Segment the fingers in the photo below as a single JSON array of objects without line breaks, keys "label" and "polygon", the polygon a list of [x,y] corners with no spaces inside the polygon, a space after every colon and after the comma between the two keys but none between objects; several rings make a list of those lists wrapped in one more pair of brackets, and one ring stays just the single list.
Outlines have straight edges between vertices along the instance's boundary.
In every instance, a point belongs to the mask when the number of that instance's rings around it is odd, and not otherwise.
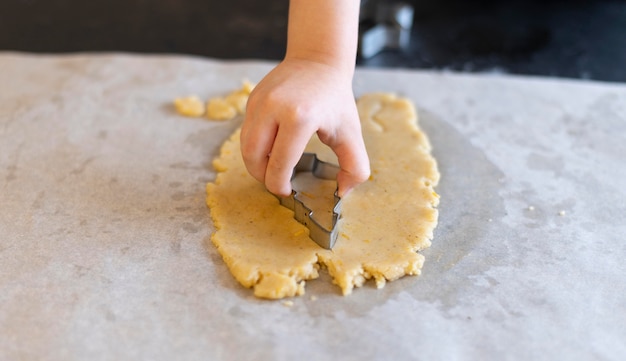
[{"label": "fingers", "polygon": [[288,196],[292,192],[291,179],[294,168],[300,159],[309,140],[313,132],[306,127],[299,126],[293,123],[283,123],[279,128],[275,139],[267,165],[265,176],[265,184],[267,189],[274,194],[282,196]]},{"label": "fingers", "polygon": [[341,169],[337,176],[338,190],[338,195],[341,197],[345,196],[349,191],[359,184],[367,180],[370,175],[370,169],[369,160],[367,154],[360,132],[355,134],[345,134],[339,141],[338,145],[331,147],[337,156],[339,163]]},{"label": "fingers", "polygon": [[271,122],[261,123],[252,119],[251,113],[248,113],[242,127],[240,136],[241,150],[244,163],[249,173],[256,179],[262,183],[265,183],[265,176],[270,154],[278,129],[277,123]]},{"label": "fingers", "polygon": [[307,126],[305,122],[294,121],[291,117],[282,115],[282,123],[272,120],[273,116],[280,117],[280,114],[270,114],[261,119],[251,118],[246,117],[240,135],[242,157],[247,170],[254,178],[263,183],[270,192],[282,196],[288,196],[291,192],[291,179],[294,167],[298,162],[314,130]]},{"label": "fingers", "polygon": [[[282,196],[288,196],[291,192],[291,179],[293,170],[300,158],[314,130],[300,122],[282,122],[279,126],[277,122],[269,120],[255,120],[246,118],[241,133],[241,150],[246,168],[253,177],[265,185],[269,192]],[[359,120],[346,123],[330,135],[322,130],[318,131],[321,141],[330,146],[337,156],[340,168],[337,178],[339,196],[343,197],[352,189],[369,178],[370,168],[368,157],[361,133]]]},{"label": "fingers", "polygon": [[341,198],[357,185],[367,180],[370,175],[370,167],[369,160],[361,131],[360,121],[356,111],[347,114],[340,126],[334,133],[326,133],[321,130],[317,132],[321,140],[331,148],[337,156],[340,168],[337,178],[338,186],[338,194]]}]

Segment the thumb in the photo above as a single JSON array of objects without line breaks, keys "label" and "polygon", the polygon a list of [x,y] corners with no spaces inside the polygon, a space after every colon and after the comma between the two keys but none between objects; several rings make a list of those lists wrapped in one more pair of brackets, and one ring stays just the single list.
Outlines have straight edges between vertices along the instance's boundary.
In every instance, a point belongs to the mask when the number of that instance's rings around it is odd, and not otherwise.
[{"label": "thumb", "polygon": [[349,135],[342,133],[333,145],[330,146],[337,156],[340,168],[337,178],[338,188],[338,194],[341,198],[352,189],[359,184],[367,180],[370,175],[370,166],[368,157],[364,143],[359,128],[359,132]]}]

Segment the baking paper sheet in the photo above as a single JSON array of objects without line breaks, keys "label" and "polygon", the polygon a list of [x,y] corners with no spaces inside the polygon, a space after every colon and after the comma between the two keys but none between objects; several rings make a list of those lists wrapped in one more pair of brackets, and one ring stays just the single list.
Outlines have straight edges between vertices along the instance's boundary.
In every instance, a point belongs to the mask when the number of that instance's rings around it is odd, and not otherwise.
[{"label": "baking paper sheet", "polygon": [[344,298],[325,273],[307,284],[305,296],[292,299],[293,305],[257,299],[233,279],[209,239],[213,228],[205,202],[205,184],[216,176],[211,163],[223,141],[241,121],[217,122],[178,116],[170,103],[177,96],[196,94],[206,99],[238,88],[244,78],[257,83],[273,64],[253,61],[223,62],[191,57],[114,54],[80,55],[32,55],[5,52],[0,55],[0,359],[93,360],[132,359],[161,360],[289,360],[293,359],[400,360],[430,359],[617,360],[626,359],[626,219],[626,85],[561,80],[398,70],[357,70],[354,83],[356,95],[374,91],[394,92],[409,98],[419,107],[420,123],[430,137],[442,175],[440,217],[432,247],[422,253],[427,257],[422,276],[404,278],[378,290],[370,283]]}]

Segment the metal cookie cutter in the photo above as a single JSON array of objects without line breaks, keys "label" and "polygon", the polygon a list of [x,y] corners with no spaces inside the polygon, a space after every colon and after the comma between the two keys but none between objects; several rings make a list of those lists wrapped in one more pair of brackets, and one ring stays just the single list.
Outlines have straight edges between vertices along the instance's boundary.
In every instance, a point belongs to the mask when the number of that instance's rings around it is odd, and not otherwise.
[{"label": "metal cookie cutter", "polygon": [[414,11],[413,7],[405,2],[397,0],[362,0],[361,5],[359,29],[359,55],[365,59],[371,58],[386,49],[392,49],[407,50],[410,44],[411,29],[413,24]]},{"label": "metal cookie cutter", "polygon": [[[341,200],[336,190],[334,194],[334,205],[333,210],[332,225],[330,230],[324,227],[314,218],[313,211],[299,199],[298,191],[292,190],[291,196],[283,197],[277,196],[281,205],[286,207],[294,211],[294,218],[309,229],[309,237],[321,247],[327,249],[332,249],[337,239],[338,233],[336,226],[337,220],[339,219]],[[292,179],[297,173],[304,172],[311,172],[316,178],[331,180],[335,180],[340,169],[339,166],[319,160],[315,153],[304,153],[294,169]]]}]

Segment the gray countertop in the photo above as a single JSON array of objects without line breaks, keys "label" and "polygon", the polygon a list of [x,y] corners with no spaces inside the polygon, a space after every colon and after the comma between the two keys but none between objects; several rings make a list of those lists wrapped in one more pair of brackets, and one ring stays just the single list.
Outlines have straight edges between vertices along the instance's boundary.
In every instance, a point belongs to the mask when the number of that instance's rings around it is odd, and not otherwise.
[{"label": "gray countertop", "polygon": [[378,290],[370,283],[344,298],[326,275],[307,283],[305,296],[293,299],[294,305],[257,299],[233,279],[209,239],[213,228],[205,202],[205,183],[215,177],[211,162],[223,140],[238,126],[238,121],[214,122],[177,116],[170,103],[174,97],[194,93],[204,97],[220,95],[240,86],[242,79],[260,80],[273,64],[258,62],[219,62],[197,58],[116,54],[56,56],[0,53],[0,360],[144,359],[149,360],[278,360],[307,358],[357,360],[380,359],[409,360],[418,359],[623,360],[626,356],[626,104],[626,85],[548,79],[393,70],[357,70],[354,92],[391,91],[410,98],[419,108],[421,125],[430,136],[442,175],[440,217],[432,247],[422,253],[427,257],[422,276],[404,278]]}]

